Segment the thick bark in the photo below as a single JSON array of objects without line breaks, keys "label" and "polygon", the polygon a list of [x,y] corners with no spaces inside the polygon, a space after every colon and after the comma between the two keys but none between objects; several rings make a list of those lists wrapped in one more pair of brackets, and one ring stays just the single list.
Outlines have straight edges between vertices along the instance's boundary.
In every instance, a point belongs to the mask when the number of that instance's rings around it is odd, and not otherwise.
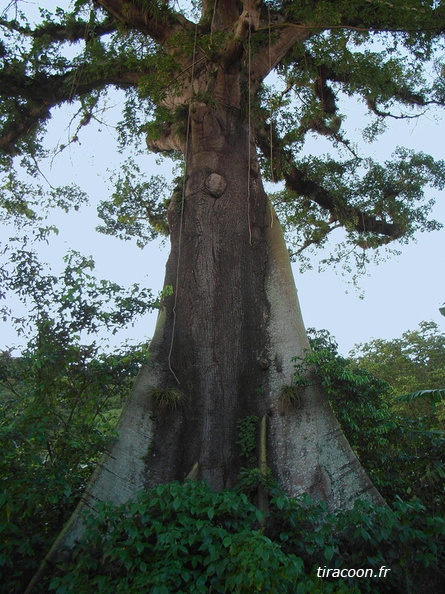
[{"label": "thick bark", "polygon": [[174,287],[174,294],[166,305],[166,317],[154,356],[170,388],[177,381],[187,400],[181,408],[158,415],[145,486],[185,478],[193,468],[216,489],[234,486],[243,463],[237,443],[237,421],[249,415],[268,418],[268,462],[288,493],[293,495],[306,491],[326,500],[332,508],[348,507],[356,498],[367,492],[379,497],[359,466],[333,416],[325,396],[315,387],[303,394],[301,406],[287,410],[279,398],[283,386],[290,385],[293,371],[291,357],[301,355],[309,347],[299,309],[288,257],[279,224],[270,207],[258,173],[258,164],[246,121],[239,110],[221,110],[215,113],[203,105],[195,110],[192,117],[184,204],[171,203],[170,226],[172,237],[172,251],[167,268],[166,283]]}]

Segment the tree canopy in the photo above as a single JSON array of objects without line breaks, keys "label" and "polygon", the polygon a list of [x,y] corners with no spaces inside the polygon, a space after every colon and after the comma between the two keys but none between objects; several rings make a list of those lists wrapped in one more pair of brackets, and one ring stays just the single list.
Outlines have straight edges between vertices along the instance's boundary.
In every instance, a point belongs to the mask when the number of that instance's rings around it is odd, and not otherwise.
[{"label": "tree canopy", "polygon": [[[334,262],[351,258],[358,266],[367,260],[372,249],[407,241],[418,231],[431,231],[442,226],[430,217],[433,201],[423,193],[426,186],[442,189],[445,181],[445,164],[421,153],[394,146],[393,159],[380,163],[365,155],[347,134],[347,114],[354,100],[366,109],[370,120],[362,132],[364,142],[376,141],[390,119],[414,118],[445,102],[444,74],[441,53],[445,16],[444,2],[417,0],[305,1],[281,2],[223,0],[186,3],[159,2],[154,0],[77,0],[51,12],[44,8],[34,15],[19,0],[10,2],[1,15],[0,74],[1,92],[0,145],[4,175],[1,200],[5,215],[29,220],[36,217],[35,202],[42,202],[41,189],[28,185],[14,173],[14,166],[23,165],[32,176],[39,176],[39,160],[50,154],[44,143],[46,125],[53,111],[62,104],[72,104],[73,118],[66,143],[53,149],[57,152],[79,139],[81,129],[95,118],[109,89],[121,89],[126,97],[118,130],[121,147],[133,144],[138,151],[146,139],[150,149],[177,155],[186,129],[188,109],[199,104],[213,105],[228,100],[217,73],[242,69],[245,85],[236,101],[248,112],[265,179],[282,184],[272,198],[287,231],[291,253],[297,258],[307,249],[323,245],[334,229],[345,228],[345,239],[328,260]],[[167,198],[161,180],[153,178],[151,186],[130,165],[119,175],[112,201],[101,207],[104,231],[137,237],[141,245],[158,233],[169,233],[166,218]],[[58,188],[48,197],[49,203],[66,207],[83,198],[72,188]],[[332,146],[326,156],[311,156],[306,146],[315,135],[327,138]]]},{"label": "tree canopy", "polygon": [[366,369],[375,376],[391,384],[397,395],[428,389],[442,389],[445,385],[445,334],[441,332],[438,323],[425,321],[420,323],[419,329],[403,333],[402,337],[390,340],[375,339],[366,344],[357,345],[351,354],[360,366]]}]

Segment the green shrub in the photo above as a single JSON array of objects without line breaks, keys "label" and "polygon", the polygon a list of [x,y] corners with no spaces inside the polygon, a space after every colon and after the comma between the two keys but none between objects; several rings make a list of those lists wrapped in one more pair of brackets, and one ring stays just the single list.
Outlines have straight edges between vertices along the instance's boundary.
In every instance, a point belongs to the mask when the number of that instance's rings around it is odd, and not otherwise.
[{"label": "green shrub", "polygon": [[50,587],[58,593],[88,593],[95,587],[100,593],[137,592],[167,593],[174,592],[238,592],[271,591],[292,592],[303,565],[302,560],[291,554],[283,554],[278,543],[272,541],[258,529],[264,515],[249,502],[246,495],[228,491],[213,493],[204,482],[188,482],[160,485],[147,493],[141,493],[136,501],[117,508],[102,504],[97,517],[90,515],[87,521],[88,531],[82,547],[77,551],[74,562],[64,576],[54,578]]},{"label": "green shrub", "polygon": [[[324,504],[314,502],[306,496],[292,500],[275,488],[267,517],[251,503],[245,494],[232,491],[214,492],[202,481],[160,485],[148,492],[140,493],[136,501],[117,507],[101,505],[96,515],[90,514],[86,520],[87,531],[71,562],[51,580],[51,590],[58,594],[85,594],[94,588],[102,594],[150,592],[156,594],[176,592],[198,593],[217,592],[286,592],[299,594],[334,593],[338,594],[377,593],[418,593],[425,574],[436,576],[438,567],[443,566],[445,546],[445,522],[443,518],[427,518],[422,504],[397,502],[393,507],[376,508],[366,502],[357,502],[352,510],[336,515],[328,513]],[[317,567],[344,568],[373,568],[375,578],[322,578],[317,576]],[[386,577],[377,577],[381,566],[391,569]]]}]

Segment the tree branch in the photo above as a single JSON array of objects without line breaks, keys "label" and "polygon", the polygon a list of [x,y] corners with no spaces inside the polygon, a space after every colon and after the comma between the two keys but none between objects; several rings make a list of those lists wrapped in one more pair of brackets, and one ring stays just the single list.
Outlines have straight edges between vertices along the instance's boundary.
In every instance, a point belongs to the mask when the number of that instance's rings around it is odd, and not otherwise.
[{"label": "tree branch", "polygon": [[316,182],[310,179],[303,167],[297,165],[288,151],[282,146],[282,142],[268,124],[264,124],[261,128],[257,127],[256,136],[258,146],[264,155],[269,158],[271,151],[271,137],[275,155],[279,153],[280,157],[274,160],[273,167],[275,181],[284,180],[286,187],[300,197],[305,197],[330,213],[331,217],[331,223],[337,221],[343,225],[347,224],[351,228],[360,233],[368,232],[387,237],[389,241],[400,238],[405,230],[398,225],[385,221],[367,213],[357,207],[348,205],[346,201],[340,204],[331,193]]},{"label": "tree branch", "polygon": [[[286,14],[286,5],[278,10],[268,9],[267,18],[263,15],[258,31],[269,30],[269,39],[274,39],[273,43],[269,43],[268,52],[261,52],[255,58],[255,78],[260,81],[286,56],[293,46],[316,34],[329,30],[339,29],[368,32],[413,33],[424,34],[440,37],[445,30],[445,16],[443,8],[439,7],[434,9],[417,9],[409,6],[405,7],[394,6],[394,11],[388,11],[387,5],[392,6],[392,2],[372,2],[375,6],[369,11],[369,2],[351,2],[350,11],[346,10],[344,4],[339,3],[339,11],[336,16],[334,8],[333,13],[326,21],[316,19],[323,19],[322,12],[317,16],[313,9],[313,2],[298,3],[302,6],[293,8],[293,12]],[[410,19],[412,26],[407,23],[400,25],[399,10],[403,10]],[[413,11],[415,11],[415,19],[412,19]]]},{"label": "tree branch", "polygon": [[258,35],[263,36],[267,31],[267,51],[256,51],[252,54],[250,75],[253,85],[251,89],[255,90],[267,75],[282,59],[295,44],[300,43],[312,34],[312,29],[304,26],[288,25],[282,21],[277,28],[277,20],[283,21],[283,17],[275,15],[268,11],[268,18],[264,20],[264,6],[262,0],[243,0],[243,10],[233,26],[233,36],[222,53],[221,62],[224,68],[228,68],[243,55],[245,44],[250,35],[251,43],[256,41]]},{"label": "tree branch", "polygon": [[[411,91],[410,87],[400,86],[398,87],[393,84],[391,80],[386,81],[381,83],[382,88],[384,86],[386,91],[392,88],[392,98],[401,103],[412,106],[426,107],[433,104],[438,104],[440,103],[432,100],[427,100],[422,94]],[[323,75],[325,79],[334,82],[347,85],[351,83],[352,78],[351,73],[342,72],[342,73],[335,72],[333,68],[325,65],[323,65]],[[366,98],[367,104],[370,110],[380,116],[391,116],[390,113],[380,111],[377,106],[377,98],[368,95]]]},{"label": "tree branch", "polygon": [[[366,103],[370,111],[381,117],[388,117],[394,119],[413,119],[418,118],[420,114],[409,115],[405,114],[397,115],[387,111],[383,111],[378,108],[376,99],[372,97],[368,97],[366,100]],[[411,105],[425,106],[426,107],[429,105],[438,105],[441,103],[433,100],[427,101],[425,100],[421,102],[416,101],[412,101]]]},{"label": "tree branch", "polygon": [[120,88],[125,88],[136,85],[141,76],[148,72],[128,72],[127,67],[120,65],[118,61],[106,63],[107,74],[101,77],[97,77],[97,64],[90,76],[86,66],[70,71],[63,75],[55,75],[49,76],[41,75],[35,78],[10,73],[6,70],[0,71],[0,84],[3,98],[13,100],[15,104],[14,118],[4,125],[0,138],[0,150],[8,154],[15,154],[17,141],[31,132],[39,122],[43,122],[50,117],[51,108],[69,101],[110,84]]},{"label": "tree branch", "polygon": [[[295,45],[300,44],[307,39],[313,34],[313,30],[309,27],[301,26],[288,26],[284,25],[274,31],[274,36],[269,36],[267,48],[267,51],[257,52],[252,58],[251,77],[258,87],[267,75],[288,53]],[[261,30],[263,33],[267,31],[271,32],[266,23]]]},{"label": "tree branch", "polygon": [[[300,247],[294,251],[289,251],[291,258],[295,258],[305,250],[312,245],[319,245],[321,240],[320,237],[315,234],[316,236],[312,235],[304,241]],[[327,226],[322,239],[326,238],[329,234],[338,229],[342,227],[341,223],[337,222],[331,222]]]},{"label": "tree branch", "polygon": [[165,3],[161,9],[155,1],[142,4],[136,0],[97,0],[98,4],[124,24],[150,36],[155,41],[167,49],[169,45],[169,41],[174,34],[179,31],[189,31],[194,29],[195,25],[190,21],[180,14],[170,10]]},{"label": "tree branch", "polygon": [[304,196],[317,204],[322,208],[330,212],[333,220],[342,223],[355,221],[352,225],[355,231],[361,233],[370,232],[376,234],[385,236],[393,240],[400,238],[404,230],[398,225],[384,221],[368,214],[356,207],[350,206],[345,203],[338,205],[331,193],[317,183],[309,179],[303,168],[293,165],[288,172],[283,175],[287,188],[300,196]]},{"label": "tree branch", "polygon": [[91,36],[98,37],[109,34],[116,30],[117,26],[117,20],[113,17],[109,17],[101,23],[90,24],[82,21],[72,22],[68,25],[64,25],[60,23],[49,23],[37,26],[34,30],[28,27],[20,26],[17,21],[10,21],[0,18],[0,25],[9,30],[33,39],[38,39],[45,36],[51,41],[65,41],[74,42],[84,40],[88,40]]}]

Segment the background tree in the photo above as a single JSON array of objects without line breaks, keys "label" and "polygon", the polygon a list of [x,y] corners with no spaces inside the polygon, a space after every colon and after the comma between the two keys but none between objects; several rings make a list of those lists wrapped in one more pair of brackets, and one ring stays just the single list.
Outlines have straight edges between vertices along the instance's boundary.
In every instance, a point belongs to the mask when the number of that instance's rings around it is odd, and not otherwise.
[{"label": "background tree", "polygon": [[416,493],[423,501],[427,502],[432,510],[441,509],[444,496],[445,462],[444,400],[445,370],[445,336],[435,322],[421,322],[418,330],[404,332],[401,338],[390,340],[374,340],[369,343],[358,345],[352,352],[353,362],[376,377],[387,382],[392,390],[386,392],[385,403],[390,410],[395,427],[387,454],[393,459],[393,477],[397,477],[397,481],[393,481],[392,489],[401,488],[400,495]]},{"label": "background tree", "polygon": [[114,428],[124,400],[141,365],[147,361],[147,349],[142,345],[135,347],[125,345],[113,352],[96,337],[104,325],[112,334],[158,304],[148,291],[135,287],[128,291],[113,283],[97,280],[93,277],[94,263],[89,259],[72,252],[66,259],[65,268],[59,277],[49,274],[32,251],[22,249],[13,251],[10,244],[11,266],[4,268],[3,289],[18,292],[28,308],[25,318],[13,318],[17,329],[27,340],[27,345],[19,357],[6,350],[0,353],[0,443],[2,454],[0,465],[0,536],[2,543],[0,562],[1,592],[22,592],[46,552],[78,502],[93,469],[111,438],[115,437]]},{"label": "background tree", "polygon": [[374,376],[388,382],[393,389],[389,399],[394,410],[412,417],[420,416],[425,418],[428,422],[430,429],[444,430],[444,407],[442,390],[445,385],[445,336],[436,322],[421,322],[418,330],[404,332],[400,339],[387,340],[375,339],[366,344],[356,345],[351,354],[355,362]]},{"label": "background tree", "polygon": [[417,330],[404,332],[401,337],[391,340],[376,339],[364,344],[357,345],[350,354],[357,363],[375,376],[391,384],[396,395],[401,395],[419,390],[440,389],[445,385],[445,336],[436,322],[421,322]]},{"label": "background tree", "polygon": [[[386,118],[411,115],[444,102],[442,69],[437,51],[445,23],[443,3],[418,0],[333,2],[261,2],[225,0],[198,3],[192,11],[152,0],[78,0],[70,8],[57,10],[53,16],[43,9],[37,23],[28,21],[13,1],[0,22],[3,31],[0,78],[2,93],[0,146],[5,173],[3,207],[33,219],[32,201],[23,196],[23,183],[12,170],[20,162],[31,176],[37,174],[46,122],[57,105],[76,102],[74,142],[83,126],[89,123],[106,91],[113,86],[125,90],[127,101],[120,127],[121,143],[141,145],[144,135],[151,150],[184,156],[184,181],[169,202],[141,198],[132,179],[120,184],[127,200],[140,202],[143,215],[156,231],[169,232],[172,248],[166,272],[166,284],[174,289],[165,299],[151,348],[150,368],[141,376],[119,425],[120,438],[91,487],[92,498],[114,497],[117,502],[128,499],[137,489],[191,476],[205,479],[216,489],[234,485],[243,462],[238,442],[238,421],[252,415],[262,420],[261,465],[266,463],[291,496],[306,491],[327,501],[332,509],[349,507],[359,495],[379,501],[379,496],[363,472],[338,427],[323,391],[314,384],[296,406],[283,407],[280,397],[293,380],[292,355],[302,356],[309,345],[300,315],[282,230],[262,185],[262,176],[284,182],[286,189],[275,196],[275,206],[294,242],[293,252],[320,244],[339,225],[346,230],[345,244],[331,257],[334,262],[347,254],[362,264],[370,249],[409,239],[416,231],[438,229],[439,223],[428,218],[432,203],[423,196],[424,186],[444,187],[445,166],[428,156],[397,148],[393,160],[380,164],[361,156],[342,131],[341,96],[354,96],[368,105],[371,121],[365,136],[374,139]],[[341,154],[323,159],[303,156],[304,141],[314,133],[328,137]],[[133,223],[136,213],[128,207],[123,221]],[[52,198],[70,196],[65,188]]]}]

